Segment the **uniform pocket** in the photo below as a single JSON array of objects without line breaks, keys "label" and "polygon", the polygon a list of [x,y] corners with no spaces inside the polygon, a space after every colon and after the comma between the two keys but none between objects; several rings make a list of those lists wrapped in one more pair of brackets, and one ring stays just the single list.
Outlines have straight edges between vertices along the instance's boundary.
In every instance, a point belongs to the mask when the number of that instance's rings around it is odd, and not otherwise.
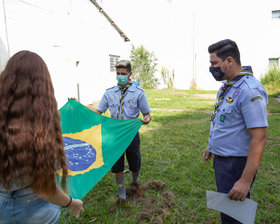
[{"label": "uniform pocket", "polygon": [[223,126],[227,126],[231,124],[232,119],[232,115],[233,107],[231,106],[232,107],[221,108],[219,113],[217,115],[218,117],[217,121],[219,125]]},{"label": "uniform pocket", "polygon": [[109,109],[112,117],[116,117],[117,114],[118,104],[114,103],[110,103],[109,105]]},{"label": "uniform pocket", "polygon": [[124,107],[128,116],[134,117],[137,116],[137,115],[139,111],[137,104],[137,101],[131,100],[126,100],[124,103]]}]

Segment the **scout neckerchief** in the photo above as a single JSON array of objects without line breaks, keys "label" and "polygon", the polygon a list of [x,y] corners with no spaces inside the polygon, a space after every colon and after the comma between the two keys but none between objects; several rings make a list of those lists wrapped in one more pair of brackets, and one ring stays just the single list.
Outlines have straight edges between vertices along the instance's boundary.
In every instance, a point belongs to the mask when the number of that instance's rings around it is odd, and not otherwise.
[{"label": "scout neckerchief", "polygon": [[242,78],[247,75],[253,76],[253,73],[249,71],[245,70],[243,70],[236,76],[235,76],[233,80],[229,82],[225,82],[223,86],[221,87],[221,91],[217,98],[212,115],[210,120],[212,123],[215,117],[216,117],[217,111],[221,103],[224,98],[226,91],[230,89],[232,85],[239,81]]},{"label": "scout neckerchief", "polygon": [[118,108],[117,115],[117,119],[118,119],[120,111],[121,108],[121,120],[123,120],[123,115],[124,109],[123,104],[124,106],[124,95],[126,91],[131,85],[133,83],[128,83],[130,84],[124,87],[122,87],[122,86],[118,84],[119,89],[121,90],[121,94]]}]

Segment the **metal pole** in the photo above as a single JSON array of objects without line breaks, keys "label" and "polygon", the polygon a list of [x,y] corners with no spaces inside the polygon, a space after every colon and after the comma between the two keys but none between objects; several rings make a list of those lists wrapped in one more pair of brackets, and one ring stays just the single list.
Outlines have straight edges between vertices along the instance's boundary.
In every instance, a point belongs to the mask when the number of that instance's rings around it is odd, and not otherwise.
[{"label": "metal pole", "polygon": [[80,103],[80,94],[79,83],[77,83],[77,90],[78,100]]},{"label": "metal pole", "polygon": [[8,35],[7,23],[6,14],[5,4],[5,0],[2,0],[3,7],[4,15],[5,28],[6,34],[7,47],[9,58],[10,56],[10,49]]}]

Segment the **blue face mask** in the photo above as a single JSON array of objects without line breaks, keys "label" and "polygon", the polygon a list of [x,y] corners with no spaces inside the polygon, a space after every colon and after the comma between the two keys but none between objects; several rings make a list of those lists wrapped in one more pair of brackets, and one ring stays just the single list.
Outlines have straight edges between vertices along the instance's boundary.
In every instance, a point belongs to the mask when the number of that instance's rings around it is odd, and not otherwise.
[{"label": "blue face mask", "polygon": [[224,77],[225,73],[221,71],[221,67],[209,67],[209,70],[212,75],[215,79],[217,81],[222,81],[223,77]]},{"label": "blue face mask", "polygon": [[117,75],[116,77],[118,84],[120,84],[122,86],[128,83],[129,82],[128,77],[127,75]]}]

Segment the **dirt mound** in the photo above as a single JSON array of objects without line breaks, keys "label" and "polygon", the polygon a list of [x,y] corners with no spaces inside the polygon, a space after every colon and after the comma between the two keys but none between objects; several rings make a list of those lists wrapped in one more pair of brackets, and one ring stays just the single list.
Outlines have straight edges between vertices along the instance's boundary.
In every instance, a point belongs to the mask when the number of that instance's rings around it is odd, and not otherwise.
[{"label": "dirt mound", "polygon": [[156,190],[160,190],[164,188],[165,187],[165,183],[159,180],[152,180],[154,181],[150,181],[147,185],[148,185],[148,188]]},{"label": "dirt mound", "polygon": [[[145,222],[147,221],[154,224],[163,224],[163,217],[169,216],[171,214],[171,210],[176,207],[176,203],[174,201],[174,193],[169,190],[162,191],[166,186],[166,184],[159,180],[152,180],[146,184],[141,186],[144,192],[144,196],[139,198],[136,194],[136,189],[133,185],[126,188],[127,200],[130,201],[138,206],[142,207],[142,210],[136,214],[136,219],[141,222]],[[154,190],[158,192],[155,197],[155,194]],[[153,190],[150,193],[149,190]]]},{"label": "dirt mound", "polygon": [[152,217],[152,214],[148,211],[143,211],[137,214],[137,219],[140,220],[145,220],[150,221]]}]

